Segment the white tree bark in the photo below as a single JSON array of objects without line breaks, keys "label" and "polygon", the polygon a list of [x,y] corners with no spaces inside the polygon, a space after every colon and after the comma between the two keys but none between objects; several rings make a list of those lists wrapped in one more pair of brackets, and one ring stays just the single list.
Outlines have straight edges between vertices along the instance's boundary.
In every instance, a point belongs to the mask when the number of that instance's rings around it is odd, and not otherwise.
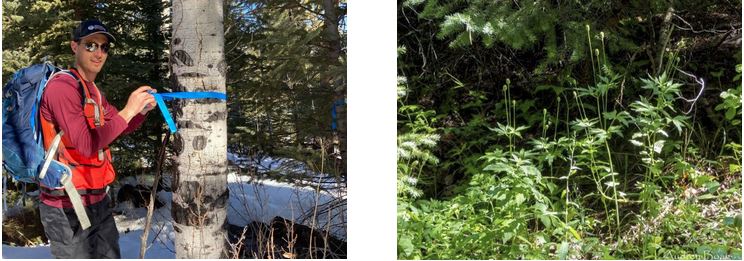
[{"label": "white tree bark", "polygon": [[[175,245],[177,258],[208,259],[225,257],[226,245],[226,235],[223,226],[226,221],[226,203],[228,198],[226,145],[227,141],[226,110],[226,103],[212,99],[204,100],[183,100],[174,105],[173,109],[178,128],[173,141],[177,165],[174,175],[174,184],[172,212],[176,234]],[[223,1],[183,0],[174,0],[172,4],[171,78],[174,91],[207,91],[226,92],[226,67],[224,55]]]}]

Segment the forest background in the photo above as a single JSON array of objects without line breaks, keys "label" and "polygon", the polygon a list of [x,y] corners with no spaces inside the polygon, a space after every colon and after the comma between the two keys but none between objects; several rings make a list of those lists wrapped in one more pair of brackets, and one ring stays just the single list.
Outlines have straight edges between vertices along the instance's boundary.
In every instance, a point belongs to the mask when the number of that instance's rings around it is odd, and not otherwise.
[{"label": "forest background", "polygon": [[398,259],[687,259],[741,259],[741,1],[658,0],[644,1],[460,1],[412,0],[398,2],[398,152],[397,187]]},{"label": "forest background", "polygon": [[[237,156],[260,160],[265,157],[288,158],[314,166],[325,164],[328,173],[345,180],[346,94],[346,1],[224,1],[225,51],[227,70],[228,120],[228,151]],[[171,92],[169,65],[171,18],[169,1],[134,0],[128,1],[3,1],[3,79],[9,79],[15,71],[35,63],[49,62],[66,69],[73,60],[69,45],[72,30],[81,19],[96,18],[108,26],[117,39],[111,50],[107,63],[97,80],[98,86],[114,106],[123,107],[130,92],[140,85],[150,85],[162,92]],[[155,168],[156,157],[165,130],[163,118],[155,111],[137,132],[119,138],[112,146],[115,167],[120,178],[151,172]]]}]

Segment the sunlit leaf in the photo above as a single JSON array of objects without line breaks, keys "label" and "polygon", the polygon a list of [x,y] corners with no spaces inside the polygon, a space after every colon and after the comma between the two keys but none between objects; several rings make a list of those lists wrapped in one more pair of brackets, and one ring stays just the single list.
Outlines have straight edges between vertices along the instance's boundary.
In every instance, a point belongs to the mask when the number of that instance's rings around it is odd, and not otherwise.
[{"label": "sunlit leaf", "polygon": [[506,232],[502,234],[502,242],[505,243],[506,243],[512,238],[513,234],[513,233],[510,232]]},{"label": "sunlit leaf", "polygon": [[525,199],[524,195],[520,193],[518,194],[517,194],[515,198],[515,203],[518,205],[522,205],[520,204],[524,203]]},{"label": "sunlit leaf", "polygon": [[614,187],[618,185],[619,185],[619,183],[614,181],[609,181],[604,183],[609,187]]},{"label": "sunlit leaf", "polygon": [[413,252],[414,246],[410,237],[411,236],[402,236],[398,241],[398,245],[405,255],[408,256]]},{"label": "sunlit leaf", "polygon": [[581,240],[581,236],[579,234],[573,227],[569,226],[568,225],[568,229],[571,234],[578,240]]},{"label": "sunlit leaf", "polygon": [[562,242],[557,252],[558,256],[559,259],[564,260],[567,258],[569,246],[568,242],[564,242],[566,241]]}]

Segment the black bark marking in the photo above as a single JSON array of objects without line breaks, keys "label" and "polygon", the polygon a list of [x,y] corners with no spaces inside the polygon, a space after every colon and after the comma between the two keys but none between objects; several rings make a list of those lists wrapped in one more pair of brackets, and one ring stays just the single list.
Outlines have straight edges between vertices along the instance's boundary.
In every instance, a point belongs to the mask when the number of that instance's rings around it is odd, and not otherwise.
[{"label": "black bark marking", "polygon": [[213,65],[212,64],[208,64],[207,67],[211,69],[212,67],[213,69]]},{"label": "black bark marking", "polygon": [[173,54],[173,61],[177,64],[182,64],[188,66],[193,66],[194,64],[192,59],[188,53],[186,51],[182,50],[176,50]]},{"label": "black bark marking", "polygon": [[225,208],[229,197],[229,191],[226,189],[212,204],[213,207],[216,208]]},{"label": "black bark marking", "polygon": [[212,122],[226,119],[226,113],[224,112],[214,112],[204,121],[208,122]]},{"label": "black bark marking", "polygon": [[175,155],[180,155],[183,151],[183,139],[180,134],[176,134],[173,138],[172,145],[174,152]]},{"label": "black bark marking", "polygon": [[181,39],[179,38],[175,38],[173,41],[175,46],[176,45],[177,45],[181,43]]},{"label": "black bark marking", "polygon": [[[179,166],[180,164],[176,159],[172,160],[173,164],[174,165],[170,167],[173,172],[171,183],[172,193],[176,193],[178,189],[178,185],[180,181],[180,177]],[[180,155],[183,151],[183,139],[180,134],[176,133],[173,137],[171,144],[175,155]]]},{"label": "black bark marking", "polygon": [[208,76],[205,74],[193,72],[186,72],[188,73],[183,73],[178,76],[183,77],[203,77]]},{"label": "black bark marking", "polygon": [[[205,98],[201,99],[197,99],[191,100],[189,101],[198,104],[210,104],[219,102],[223,102],[223,100],[214,98]],[[213,91],[215,90],[211,90],[209,91]]]},{"label": "black bark marking", "polygon": [[192,140],[192,145],[193,149],[199,151],[203,150],[206,146],[207,141],[205,137],[200,135],[200,136],[195,137],[193,141]]},{"label": "black bark marking", "polygon": [[186,128],[201,129],[205,129],[203,126],[197,123],[195,123],[189,120],[178,121],[179,125],[179,128]]},{"label": "black bark marking", "polygon": [[177,204],[172,204],[172,215],[175,222],[182,225],[193,226],[207,226],[212,224],[216,219],[207,215],[216,209],[225,208],[230,193],[225,189],[222,193],[215,198],[214,195],[204,195],[204,188],[201,183],[194,181],[187,181],[182,184],[179,196],[183,201],[183,205]]}]

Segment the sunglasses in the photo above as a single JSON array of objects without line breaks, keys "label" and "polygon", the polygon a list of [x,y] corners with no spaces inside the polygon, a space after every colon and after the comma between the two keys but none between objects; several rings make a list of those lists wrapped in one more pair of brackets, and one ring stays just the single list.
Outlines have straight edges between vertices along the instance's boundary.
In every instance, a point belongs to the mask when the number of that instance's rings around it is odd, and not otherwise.
[{"label": "sunglasses", "polygon": [[108,53],[110,46],[110,44],[109,43],[105,43],[100,45],[97,43],[93,42],[89,42],[84,44],[85,49],[90,52],[95,52],[100,47],[103,53]]}]

